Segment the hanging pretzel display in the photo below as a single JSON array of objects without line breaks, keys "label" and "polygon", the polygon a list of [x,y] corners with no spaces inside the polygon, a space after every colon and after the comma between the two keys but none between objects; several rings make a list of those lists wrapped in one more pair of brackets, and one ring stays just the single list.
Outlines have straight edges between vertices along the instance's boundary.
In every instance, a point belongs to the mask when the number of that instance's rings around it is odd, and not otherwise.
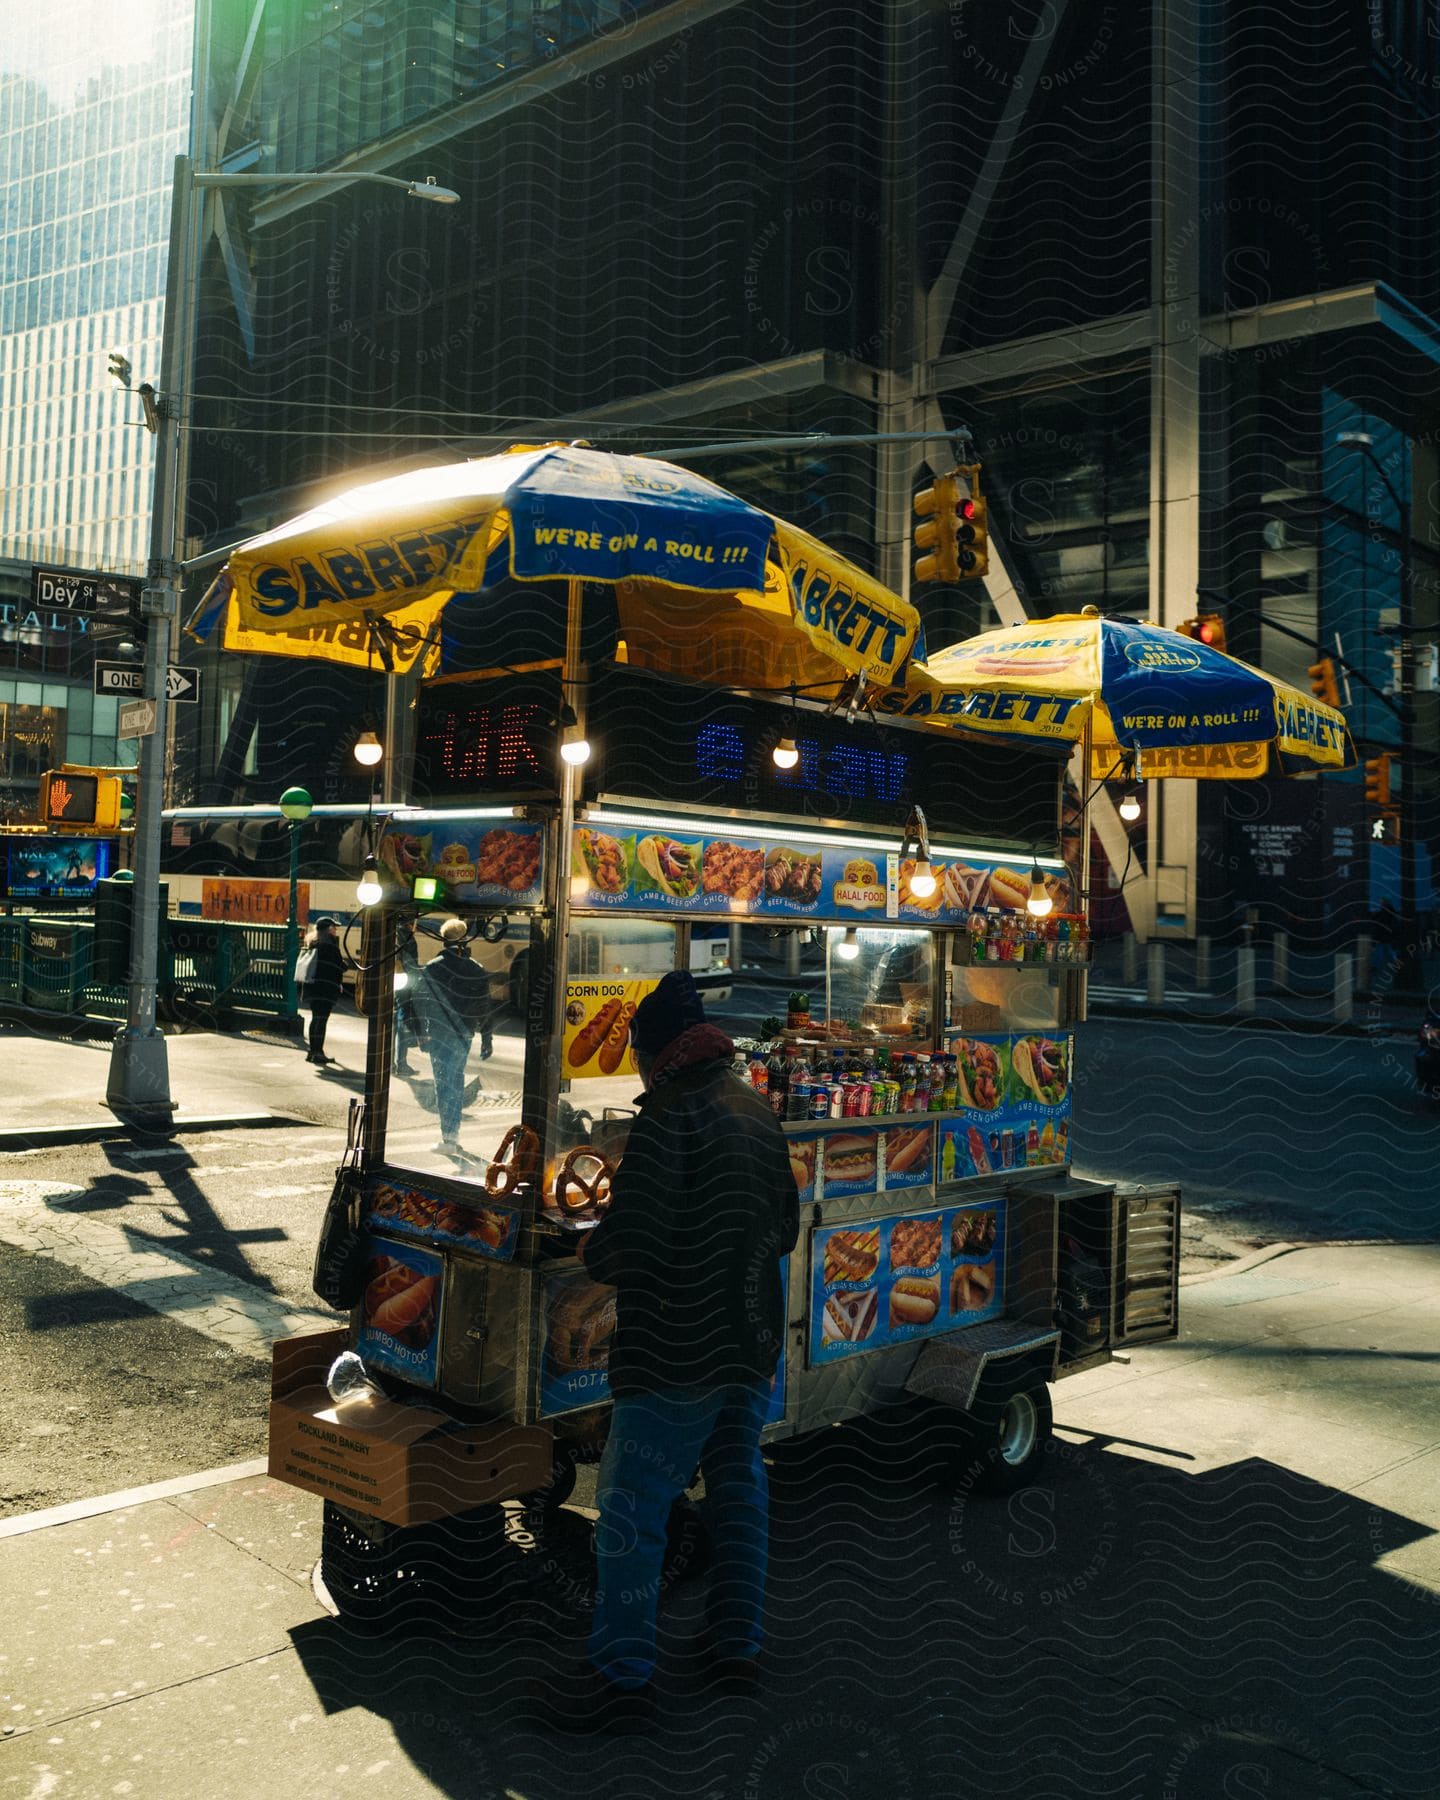
[{"label": "hanging pretzel display", "polygon": [[495,1200],[511,1197],[519,1184],[533,1175],[540,1153],[539,1137],[529,1126],[514,1126],[507,1131],[486,1171],[484,1183],[487,1194]]},{"label": "hanging pretzel display", "polygon": [[561,1212],[578,1213],[589,1208],[602,1209],[609,1205],[615,1166],[590,1146],[578,1146],[566,1155],[556,1179],[556,1202]]}]

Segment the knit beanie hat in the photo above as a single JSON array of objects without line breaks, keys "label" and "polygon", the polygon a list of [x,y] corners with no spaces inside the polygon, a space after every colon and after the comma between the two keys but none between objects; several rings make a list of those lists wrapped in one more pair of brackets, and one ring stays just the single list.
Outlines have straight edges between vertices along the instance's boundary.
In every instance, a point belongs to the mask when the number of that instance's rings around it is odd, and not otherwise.
[{"label": "knit beanie hat", "polygon": [[649,1058],[656,1057],[686,1030],[706,1022],[702,999],[691,974],[687,971],[672,971],[664,976],[654,990],[639,1003],[632,1021],[631,1038],[636,1052]]}]

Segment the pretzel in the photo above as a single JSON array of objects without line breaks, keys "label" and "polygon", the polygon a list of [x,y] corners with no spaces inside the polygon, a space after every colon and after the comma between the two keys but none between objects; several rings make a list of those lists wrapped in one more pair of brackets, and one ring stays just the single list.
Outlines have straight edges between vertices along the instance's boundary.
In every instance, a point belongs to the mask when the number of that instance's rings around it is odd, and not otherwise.
[{"label": "pretzel", "polygon": [[507,1131],[486,1171],[484,1183],[487,1194],[494,1199],[508,1198],[520,1183],[531,1175],[539,1155],[539,1140],[534,1130],[526,1126],[514,1126]]},{"label": "pretzel", "polygon": [[[591,1147],[581,1145],[566,1154],[556,1179],[556,1203],[561,1211],[575,1213],[592,1206],[598,1209],[609,1205],[614,1166]],[[582,1162],[593,1165],[593,1173],[582,1174],[579,1166]]]}]

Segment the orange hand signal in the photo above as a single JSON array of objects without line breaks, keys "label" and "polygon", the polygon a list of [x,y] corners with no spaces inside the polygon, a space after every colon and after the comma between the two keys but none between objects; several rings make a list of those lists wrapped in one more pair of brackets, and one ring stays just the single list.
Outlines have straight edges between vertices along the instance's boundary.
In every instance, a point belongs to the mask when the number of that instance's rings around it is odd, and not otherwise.
[{"label": "orange hand signal", "polygon": [[67,781],[60,779],[51,782],[49,790],[49,812],[52,817],[64,817],[68,811],[74,795]]}]

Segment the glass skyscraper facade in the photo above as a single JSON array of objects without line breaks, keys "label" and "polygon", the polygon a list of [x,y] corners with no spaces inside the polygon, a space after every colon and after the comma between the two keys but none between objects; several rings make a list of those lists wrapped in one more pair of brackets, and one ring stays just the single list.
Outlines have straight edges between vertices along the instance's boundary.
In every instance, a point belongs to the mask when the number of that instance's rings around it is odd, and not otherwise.
[{"label": "glass skyscraper facade", "polygon": [[20,0],[0,0],[0,533],[0,816],[23,817],[34,800],[36,763],[116,761],[115,701],[90,696],[91,637],[86,622],[31,605],[30,570],[38,563],[133,575],[144,571],[151,497],[152,439],[140,426],[141,408],[106,372],[112,351],[129,358],[136,381],[158,379],[172,161],[188,137],[195,0],[60,0],[41,8]]}]

